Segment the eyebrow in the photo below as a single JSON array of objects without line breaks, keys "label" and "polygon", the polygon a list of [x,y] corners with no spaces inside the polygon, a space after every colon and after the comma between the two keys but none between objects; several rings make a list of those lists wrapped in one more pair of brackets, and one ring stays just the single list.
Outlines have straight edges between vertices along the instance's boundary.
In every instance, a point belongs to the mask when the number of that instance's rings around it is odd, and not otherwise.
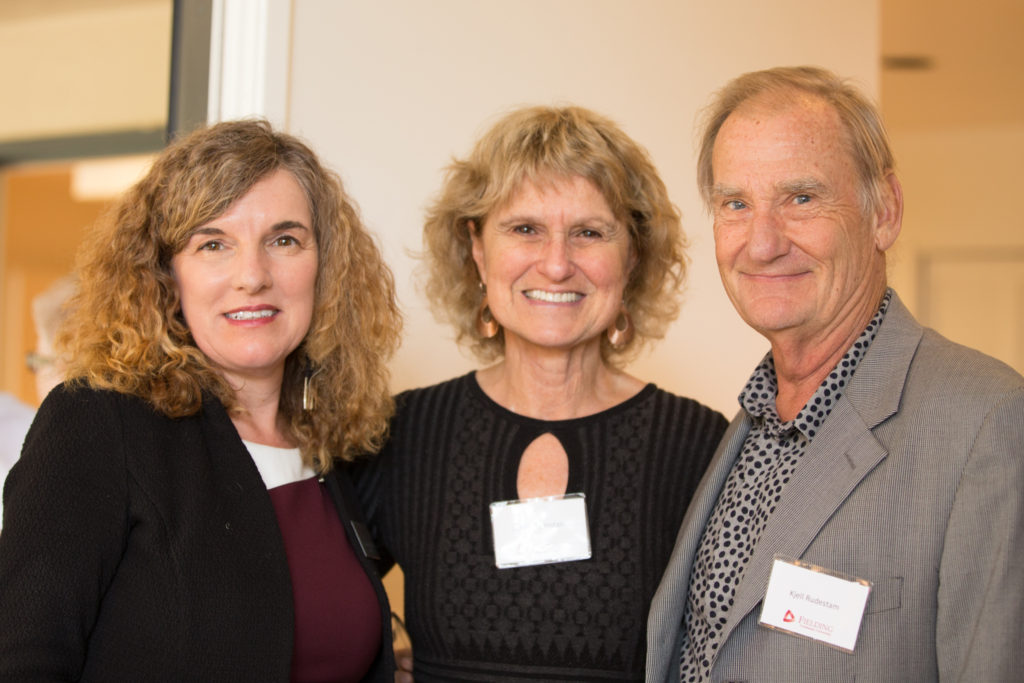
[{"label": "eyebrow", "polygon": [[[775,189],[779,194],[795,194],[805,192],[824,193],[828,186],[819,180],[812,178],[798,178],[776,184]],[[711,187],[711,195],[716,198],[730,198],[743,196],[746,192],[738,186],[716,184]]]},{"label": "eyebrow", "polygon": [[[523,224],[540,225],[544,225],[546,222],[535,216],[524,214],[508,216],[507,218],[496,223],[502,227],[508,227]],[[619,221],[613,218],[610,221],[601,216],[595,215],[591,215],[573,222],[574,226],[586,225],[596,223],[604,227],[614,227],[618,225]]]},{"label": "eyebrow", "polygon": [[[270,232],[278,232],[295,229],[311,230],[308,226],[298,221],[286,220],[275,224],[270,228]],[[202,226],[194,229],[188,234],[189,238],[195,235],[222,235],[226,233],[223,229],[213,226]]]},{"label": "eyebrow", "polygon": [[711,187],[711,196],[718,198],[721,197],[736,197],[741,195],[744,193],[738,187],[720,184],[716,184]]},{"label": "eyebrow", "polygon": [[820,194],[827,189],[827,185],[819,180],[811,178],[804,178],[785,182],[778,185],[778,189],[787,194],[795,194],[805,192],[812,192]]}]

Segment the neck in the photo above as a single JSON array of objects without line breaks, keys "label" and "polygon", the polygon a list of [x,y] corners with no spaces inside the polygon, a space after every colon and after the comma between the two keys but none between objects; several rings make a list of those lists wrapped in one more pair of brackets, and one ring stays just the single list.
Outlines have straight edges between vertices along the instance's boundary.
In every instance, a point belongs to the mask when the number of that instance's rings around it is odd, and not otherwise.
[{"label": "neck", "polygon": [[770,339],[778,386],[776,409],[781,420],[788,421],[795,418],[867,326],[876,312],[885,290],[884,281],[876,296],[864,297],[860,303],[851,305],[850,309],[831,326],[817,334],[803,336],[795,333],[783,332],[766,335]]},{"label": "neck", "polygon": [[236,388],[236,408],[232,411],[231,419],[242,439],[251,442],[272,446],[289,448],[296,445],[288,434],[286,422],[280,411],[281,378],[261,380],[228,378],[229,383]]},{"label": "neck", "polygon": [[601,359],[599,339],[588,344],[565,351],[533,348],[526,349],[517,344],[507,344],[505,358],[497,364],[477,373],[477,381],[488,396],[504,407],[518,414],[538,419],[553,420],[571,419],[597,413],[618,404],[634,395],[642,389],[643,383],[627,374],[609,366]]}]

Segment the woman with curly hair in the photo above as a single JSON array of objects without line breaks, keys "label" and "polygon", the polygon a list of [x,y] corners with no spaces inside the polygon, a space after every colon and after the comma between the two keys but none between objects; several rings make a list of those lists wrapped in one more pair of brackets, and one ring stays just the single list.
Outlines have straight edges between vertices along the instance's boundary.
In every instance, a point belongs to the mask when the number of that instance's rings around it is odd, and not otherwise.
[{"label": "woman with curly hair", "polygon": [[610,121],[586,109],[537,107],[511,112],[484,135],[465,160],[454,161],[425,223],[427,293],[435,311],[488,367],[441,384],[399,395],[388,444],[356,481],[379,543],[406,574],[406,618],[413,648],[416,681],[639,681],[643,679],[646,615],[687,505],[727,423],[719,413],[626,374],[621,368],[645,340],[660,338],[677,314],[686,262],[679,216],[646,152]]},{"label": "woman with curly hair", "polygon": [[389,611],[347,474],[338,463],[379,447],[392,411],[386,362],[398,343],[400,324],[391,275],[336,175],[324,168],[307,145],[259,120],[216,124],[173,143],[86,243],[79,267],[80,284],[58,342],[68,381],[45,399],[4,490],[4,526],[0,544],[0,680],[214,681],[322,681],[393,680]]}]

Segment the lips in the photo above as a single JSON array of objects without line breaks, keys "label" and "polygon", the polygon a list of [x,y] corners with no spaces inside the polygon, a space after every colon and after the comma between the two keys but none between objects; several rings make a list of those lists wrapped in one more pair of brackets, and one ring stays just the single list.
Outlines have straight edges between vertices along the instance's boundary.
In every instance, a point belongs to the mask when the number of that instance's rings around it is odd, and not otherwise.
[{"label": "lips", "polygon": [[583,295],[577,292],[551,292],[535,289],[525,290],[524,294],[528,299],[550,303],[569,303],[578,301],[582,299]]}]

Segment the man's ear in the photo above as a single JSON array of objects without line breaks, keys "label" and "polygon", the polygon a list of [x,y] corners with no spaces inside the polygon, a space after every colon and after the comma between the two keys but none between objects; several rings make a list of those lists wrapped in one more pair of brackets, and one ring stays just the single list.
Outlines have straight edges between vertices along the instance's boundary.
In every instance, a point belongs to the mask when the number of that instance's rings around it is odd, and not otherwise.
[{"label": "man's ear", "polygon": [[902,186],[894,172],[890,171],[885,177],[882,190],[881,204],[878,208],[875,215],[874,238],[876,248],[881,252],[885,252],[894,244],[901,230],[903,210],[903,197]]},{"label": "man's ear", "polygon": [[473,259],[476,265],[481,282],[486,286],[486,270],[485,265],[483,241],[475,221],[471,219],[466,222],[466,227],[471,243],[471,251]]}]

